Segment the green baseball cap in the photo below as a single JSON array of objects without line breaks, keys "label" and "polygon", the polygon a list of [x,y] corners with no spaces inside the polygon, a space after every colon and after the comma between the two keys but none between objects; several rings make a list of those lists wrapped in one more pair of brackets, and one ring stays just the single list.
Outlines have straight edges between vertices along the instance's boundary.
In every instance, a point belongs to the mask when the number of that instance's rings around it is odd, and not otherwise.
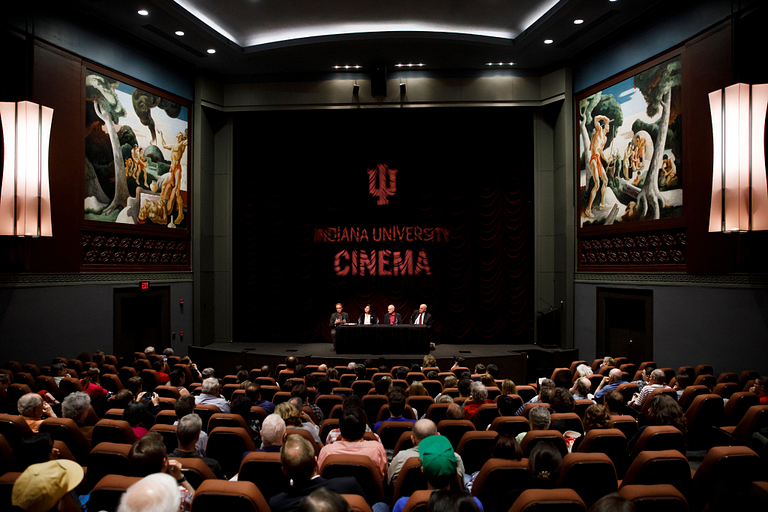
[{"label": "green baseball cap", "polygon": [[423,470],[425,474],[428,478],[437,478],[455,474],[457,467],[457,460],[452,446],[450,442],[446,437],[439,435],[434,435],[426,438],[419,442],[418,448]]}]

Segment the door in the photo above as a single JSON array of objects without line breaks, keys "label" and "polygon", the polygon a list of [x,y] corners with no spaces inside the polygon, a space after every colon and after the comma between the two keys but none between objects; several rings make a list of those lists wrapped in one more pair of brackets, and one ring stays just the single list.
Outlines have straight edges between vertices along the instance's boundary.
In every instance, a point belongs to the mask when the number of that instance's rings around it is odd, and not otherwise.
[{"label": "door", "polygon": [[614,357],[623,356],[628,357],[631,362],[638,364],[653,359],[653,290],[620,289],[612,288],[597,288],[597,336],[596,357],[610,356]]},{"label": "door", "polygon": [[143,352],[147,346],[154,346],[157,353],[170,346],[170,286],[161,286],[143,290],[136,288],[127,288],[115,289],[113,305],[114,317],[114,352],[117,357],[129,356],[135,352]]}]

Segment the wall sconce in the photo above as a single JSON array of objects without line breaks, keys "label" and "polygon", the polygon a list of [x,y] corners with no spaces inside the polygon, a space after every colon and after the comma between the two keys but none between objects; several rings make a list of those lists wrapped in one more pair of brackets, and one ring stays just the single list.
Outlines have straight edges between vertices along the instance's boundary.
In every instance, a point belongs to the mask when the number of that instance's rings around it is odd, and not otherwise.
[{"label": "wall sconce", "polygon": [[752,85],[740,83],[709,93],[713,133],[713,177],[709,232],[736,233],[761,230],[768,230],[768,187],[766,181],[766,172],[764,148],[764,135],[766,112],[768,105],[768,84]]},{"label": "wall sconce", "polygon": [[28,237],[52,236],[52,230],[48,163],[49,159],[49,146],[53,109],[31,102],[23,101],[18,103],[0,102],[0,116],[2,123],[4,146],[4,161],[2,187],[0,191],[0,235]]}]

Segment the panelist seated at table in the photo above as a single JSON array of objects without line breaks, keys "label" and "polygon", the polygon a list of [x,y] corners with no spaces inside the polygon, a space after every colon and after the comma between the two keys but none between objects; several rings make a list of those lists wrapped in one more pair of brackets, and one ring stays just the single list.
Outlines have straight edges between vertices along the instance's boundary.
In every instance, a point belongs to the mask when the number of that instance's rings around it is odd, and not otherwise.
[{"label": "panelist seated at table", "polygon": [[402,319],[400,314],[395,311],[395,306],[390,304],[388,307],[388,310],[381,321],[382,324],[389,325],[398,325],[402,324]]},{"label": "panelist seated at table", "polygon": [[343,306],[340,302],[335,305],[336,312],[332,314],[329,322],[331,330],[331,336],[334,349],[336,348],[336,329],[341,325],[345,324],[350,320],[347,312],[343,312]]},{"label": "panelist seated at table", "polygon": [[431,327],[433,322],[432,315],[427,312],[427,304],[421,304],[417,310],[412,313],[410,323],[416,325],[425,325]]},{"label": "panelist seated at table", "polygon": [[371,305],[366,305],[363,312],[360,316],[358,320],[358,324],[363,325],[374,325],[378,323],[378,319],[375,314],[371,313]]}]

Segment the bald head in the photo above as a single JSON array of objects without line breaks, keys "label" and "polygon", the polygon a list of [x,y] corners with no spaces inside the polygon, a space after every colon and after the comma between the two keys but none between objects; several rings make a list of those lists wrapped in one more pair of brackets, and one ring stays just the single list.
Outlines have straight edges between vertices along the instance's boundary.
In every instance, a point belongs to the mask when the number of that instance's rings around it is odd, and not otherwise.
[{"label": "bald head", "polygon": [[437,434],[437,430],[436,425],[432,420],[426,419],[421,419],[416,422],[413,427],[412,436],[411,436],[415,446],[417,446],[421,440],[426,438]]},{"label": "bald head", "polygon": [[611,382],[616,382],[621,380],[622,378],[622,373],[620,369],[615,368],[610,371],[609,376]]},{"label": "bald head", "polygon": [[165,473],[155,473],[140,480],[128,488],[121,498],[118,512],[142,512],[146,511],[157,512],[175,512],[179,510],[180,504],[180,495],[178,485],[173,477]]}]

